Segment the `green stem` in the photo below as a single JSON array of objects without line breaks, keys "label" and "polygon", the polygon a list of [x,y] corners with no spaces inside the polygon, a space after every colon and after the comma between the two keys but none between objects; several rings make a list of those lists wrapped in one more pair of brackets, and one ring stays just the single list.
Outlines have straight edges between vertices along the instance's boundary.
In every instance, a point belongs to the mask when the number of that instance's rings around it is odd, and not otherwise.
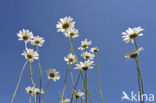
[{"label": "green stem", "polygon": [[[40,70],[40,80],[39,78],[40,84],[40,92],[42,88],[42,70],[40,62],[40,56],[38,59],[38,66]],[[41,102],[41,94],[39,94],[39,103]],[[39,55],[39,49],[37,45],[37,51]]]},{"label": "green stem", "polygon": [[[139,68],[139,60],[138,60],[138,54],[137,57],[135,58],[136,64],[137,65],[137,71],[138,71],[138,78],[140,78],[140,79],[138,79],[139,81],[138,81],[140,86],[140,80],[141,80],[141,88],[139,87],[139,91],[141,89],[140,98],[141,98],[140,102],[141,101],[141,103],[144,103],[144,87],[143,87],[143,80],[142,80],[142,76],[141,76],[140,68]],[[134,39],[135,46],[137,51],[138,50],[138,46],[137,45],[136,39]],[[142,99],[142,96],[143,96],[143,99]],[[143,100],[143,101],[142,101]]]},{"label": "green stem", "polygon": [[12,103],[14,99],[19,86],[20,81],[24,70],[28,61],[26,61],[25,64],[24,64],[19,77],[18,82],[16,86],[16,88],[12,97],[11,102]]},{"label": "green stem", "polygon": [[44,92],[44,95],[43,95],[41,103],[43,103],[43,101],[45,97],[45,95],[50,84],[51,79],[49,79],[48,83]]},{"label": "green stem", "polygon": [[97,62],[98,70],[98,83],[100,91],[100,95],[102,102],[103,103],[104,103],[104,99],[103,98],[101,86],[100,77],[100,71],[98,59],[98,53],[96,53]]},{"label": "green stem", "polygon": [[32,75],[33,75],[33,70],[31,65],[31,61],[29,61],[30,67],[30,78],[33,86],[33,90],[34,98],[35,103],[37,103],[36,100],[35,85],[35,83],[34,83]]},{"label": "green stem", "polygon": [[86,84],[85,82],[86,86],[85,84],[86,90],[86,95],[85,93],[86,98],[85,96],[86,103],[87,103],[87,71],[85,71],[85,80]]},{"label": "green stem", "polygon": [[63,101],[64,91],[65,93],[65,88],[67,80],[68,75],[68,71],[70,64],[68,64],[66,74],[64,83],[64,87],[62,93],[61,101]]},{"label": "green stem", "polygon": [[29,99],[29,103],[31,103],[31,95],[30,93]]},{"label": "green stem", "polygon": [[[78,65],[78,61],[74,51],[70,37],[69,36],[69,40],[70,44],[73,54],[76,58],[76,62]],[[85,79],[84,78],[81,70],[79,70],[80,72],[80,74],[82,78],[84,85],[87,85],[85,83]],[[90,103],[92,103],[89,91],[87,90],[88,93],[87,93],[89,97],[90,101]],[[70,102],[72,103],[72,101]],[[79,79],[78,78],[78,80],[79,80]],[[76,91],[76,88],[75,89]]]}]

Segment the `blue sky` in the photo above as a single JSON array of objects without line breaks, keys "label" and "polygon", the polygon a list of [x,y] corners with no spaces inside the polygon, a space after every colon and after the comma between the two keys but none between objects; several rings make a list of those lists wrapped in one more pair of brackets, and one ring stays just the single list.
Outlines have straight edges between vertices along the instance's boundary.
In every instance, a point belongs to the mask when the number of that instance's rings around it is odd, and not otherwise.
[{"label": "blue sky", "polygon": [[[46,41],[44,45],[40,50],[41,63],[44,73],[44,88],[46,85],[48,80],[45,71],[49,68],[56,68],[61,73],[61,79],[56,82],[52,82],[49,88],[48,93],[45,99],[45,103],[51,103],[49,102],[57,103],[60,101],[59,94],[59,90],[62,90],[66,68],[66,64],[63,60],[63,57],[69,53],[69,43],[67,37],[66,39],[62,33],[56,33],[56,24],[60,17],[72,16],[76,22],[76,27],[80,33],[80,37],[74,40],[73,41],[74,48],[79,55],[81,51],[77,51],[77,47],[80,46],[80,41],[87,38],[93,42],[92,46],[96,46],[100,48],[99,54],[101,74],[101,82],[103,93],[105,103],[128,103],[128,101],[121,102],[122,91],[125,90],[129,95],[132,90],[137,93],[138,91],[136,66],[134,60],[126,60],[124,57],[125,53],[134,49],[134,45],[124,43],[121,38],[121,32],[130,27],[140,26],[145,29],[143,32],[145,36],[137,38],[138,45],[144,47],[144,51],[140,55],[140,65],[144,83],[145,93],[150,94],[148,93],[156,94],[156,84],[155,80],[156,76],[155,64],[156,50],[155,44],[156,40],[155,32],[156,24],[155,20],[156,16],[155,12],[156,8],[155,4],[156,0],[0,0],[0,36],[1,34],[0,43],[0,65],[1,69],[0,76],[0,100],[4,103],[9,103],[15,88],[22,67],[26,59],[20,55],[24,49],[24,44],[22,41],[18,41],[18,37],[16,35],[18,31],[24,28],[33,31],[34,35],[38,35],[44,37]],[[21,81],[14,103],[28,103],[28,96],[25,91],[25,87],[31,85],[28,65],[23,74]],[[93,103],[101,103],[98,93],[97,76],[97,69],[96,67],[92,70],[88,71],[88,85]],[[72,85],[69,78],[67,85],[65,96],[70,97]],[[38,71],[36,64],[38,62],[34,62],[33,64],[36,74]],[[78,71],[74,70],[74,77],[77,78]],[[33,77],[38,79],[38,74]],[[78,88],[81,89],[81,83]]]}]

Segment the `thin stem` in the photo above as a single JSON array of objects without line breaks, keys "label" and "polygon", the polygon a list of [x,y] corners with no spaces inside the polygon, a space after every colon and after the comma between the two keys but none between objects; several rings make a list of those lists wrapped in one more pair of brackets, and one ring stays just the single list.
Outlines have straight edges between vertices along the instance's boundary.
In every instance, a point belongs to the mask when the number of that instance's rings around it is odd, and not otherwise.
[{"label": "thin stem", "polygon": [[[83,103],[84,96],[82,96],[81,103]],[[84,93],[85,86],[84,84],[83,87],[83,91]]]},{"label": "thin stem", "polygon": [[77,103],[77,98],[75,98],[75,103]]},{"label": "thin stem", "polygon": [[[140,78],[138,82],[139,82],[139,86],[140,85],[140,79],[141,81],[141,88],[139,87],[139,91],[141,89],[141,95],[140,93],[141,101],[140,99],[141,103],[144,103],[144,91],[143,82],[140,70],[139,65],[138,54],[137,57],[135,59],[137,67],[138,74],[138,78]],[[137,43],[135,38],[134,41],[136,49],[137,51],[138,48]],[[142,98],[143,96],[143,100]]]},{"label": "thin stem", "polygon": [[[42,88],[42,70],[40,62],[40,56],[38,59],[38,66],[40,70],[40,80],[39,78],[40,84],[40,92]],[[41,94],[39,94],[39,103],[40,103],[41,99]],[[37,45],[37,51],[39,55],[39,49]]]},{"label": "thin stem", "polygon": [[16,88],[12,97],[11,102],[12,103],[14,99],[19,86],[22,75],[24,70],[26,66],[28,61],[26,61],[25,64],[24,64],[19,77],[18,82],[16,86]]},{"label": "thin stem", "polygon": [[43,103],[43,101],[45,97],[45,95],[50,84],[51,80],[50,78],[48,82],[48,83],[44,92],[44,95],[43,95],[41,103]]},{"label": "thin stem", "polygon": [[[78,61],[76,56],[74,52],[74,51],[70,37],[69,36],[69,40],[70,44],[73,54],[76,58],[76,62],[78,65]],[[81,70],[79,70],[80,72],[80,74],[82,78],[84,84],[85,86],[85,79],[84,78]],[[92,103],[91,100],[90,94],[88,90],[87,90],[90,101]],[[72,103],[72,101],[70,102]],[[79,79],[78,80],[79,82]],[[76,91],[76,88],[75,89]]]},{"label": "thin stem", "polygon": [[27,47],[27,41],[25,41],[25,50]]},{"label": "thin stem", "polygon": [[86,90],[86,95],[85,93],[86,98],[85,96],[86,103],[87,103],[87,71],[85,71],[85,80],[86,84],[85,82],[86,86],[85,84]]},{"label": "thin stem", "polygon": [[64,87],[62,93],[61,101],[63,101],[64,91],[65,93],[65,88],[67,80],[68,75],[68,71],[70,64],[68,64],[66,74],[64,83]]},{"label": "thin stem", "polygon": [[102,102],[103,103],[104,103],[104,101],[102,93],[101,86],[100,75],[100,71],[98,59],[98,53],[96,53],[97,62],[98,70],[98,83],[100,91],[100,95]]},{"label": "thin stem", "polygon": [[34,83],[32,75],[33,75],[33,70],[31,65],[31,61],[29,61],[30,67],[30,78],[33,86],[33,90],[34,98],[35,103],[37,103],[36,100],[35,85],[35,83]]}]

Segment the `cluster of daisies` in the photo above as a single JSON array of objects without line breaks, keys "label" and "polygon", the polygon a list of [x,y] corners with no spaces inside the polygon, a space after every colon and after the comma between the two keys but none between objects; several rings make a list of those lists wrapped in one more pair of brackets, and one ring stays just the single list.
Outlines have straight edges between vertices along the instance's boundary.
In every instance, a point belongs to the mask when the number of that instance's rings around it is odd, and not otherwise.
[{"label": "cluster of daisies", "polygon": [[[25,49],[21,55],[24,56],[27,61],[29,61],[29,63],[33,62],[35,60],[39,60],[39,52],[37,49],[36,51],[33,49],[28,48],[28,43],[34,46],[34,45],[38,47],[36,48],[43,46],[44,42],[45,42],[44,38],[43,38],[39,36],[34,36],[32,32],[28,30],[22,29],[24,30],[20,30],[18,34],[17,32],[17,36],[20,38],[18,40],[24,41],[25,45]],[[53,79],[54,81],[55,83],[55,81],[60,79],[60,75],[58,71],[56,71],[56,69],[51,68],[46,71],[48,76],[48,79]],[[42,94],[44,94],[44,90],[43,89],[35,88],[28,86],[30,87],[27,87],[25,88],[27,93],[28,93],[32,95],[33,95],[34,91],[37,95]]]},{"label": "cluster of daisies", "polygon": [[124,42],[127,43],[132,42],[130,43],[135,44],[136,48],[137,49],[131,52],[128,52],[125,56],[125,58],[130,59],[130,58],[134,58],[135,59],[143,49],[143,47],[138,48],[136,44],[136,38],[140,36],[143,36],[143,32],[142,34],[141,31],[145,30],[140,27],[136,27],[134,28],[129,28],[124,32],[122,33],[122,37]]},{"label": "cluster of daisies", "polygon": [[[94,60],[95,54],[96,53],[100,50],[96,47],[92,47],[94,48],[89,49],[89,47],[92,43],[92,42],[87,40],[86,38],[84,41],[81,41],[81,46],[77,48],[79,49],[77,50],[81,50],[81,54],[80,56],[82,57],[82,61],[78,62],[76,55],[75,56],[74,51],[70,52],[65,58],[64,56],[64,61],[68,63],[66,64],[69,65],[75,64],[75,68],[73,69],[77,69],[87,71],[88,69],[92,69],[94,64]],[[72,46],[72,44],[71,39],[75,39],[75,38],[79,37],[79,32],[75,27],[75,21],[73,21],[73,18],[69,17],[65,16],[67,17],[61,18],[60,17],[60,21],[59,19],[57,26],[56,24],[57,32],[62,32],[65,37],[68,37],[71,45],[71,50],[73,49]],[[84,96],[85,94],[79,90],[78,91],[74,91],[74,95],[76,99],[77,98]]]}]

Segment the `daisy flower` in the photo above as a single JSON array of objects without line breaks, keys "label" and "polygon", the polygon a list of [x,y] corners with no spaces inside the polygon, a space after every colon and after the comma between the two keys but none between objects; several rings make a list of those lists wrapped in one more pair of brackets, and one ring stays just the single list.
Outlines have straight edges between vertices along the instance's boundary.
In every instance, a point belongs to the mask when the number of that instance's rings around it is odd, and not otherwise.
[{"label": "daisy flower", "polygon": [[33,33],[28,30],[22,29],[24,30],[20,30],[18,34],[17,32],[17,36],[20,38],[17,40],[24,40],[26,43],[30,41],[33,37]]},{"label": "daisy flower", "polygon": [[28,86],[28,87],[25,88],[27,93],[33,95],[33,87]]},{"label": "daisy flower", "polygon": [[127,53],[125,56],[125,58],[129,59],[132,58],[136,58],[143,49],[143,47],[140,47],[139,49],[132,52]]},{"label": "daisy flower", "polygon": [[73,18],[69,17],[65,16],[67,17],[61,18],[60,19],[60,20],[56,26],[57,30],[58,28],[57,32],[66,32],[68,29],[73,28],[74,28],[75,22],[73,22]]},{"label": "daisy flower", "polygon": [[48,79],[53,79],[54,81],[55,83],[55,81],[60,79],[60,76],[59,72],[56,72],[56,69],[48,69],[47,71]]},{"label": "daisy flower", "polygon": [[67,61],[67,64],[72,64],[76,62],[76,56],[75,56],[71,53],[66,56],[68,57],[64,57],[64,61]]},{"label": "daisy flower", "polygon": [[32,45],[36,45],[41,47],[44,43],[45,42],[44,38],[43,38],[39,36],[34,36],[32,40],[31,39],[31,43]]},{"label": "daisy flower", "polygon": [[70,101],[70,99],[66,98],[65,98],[60,102],[63,103],[69,103]]},{"label": "daisy flower", "polygon": [[75,91],[74,94],[75,97],[78,98],[84,96],[84,93],[79,90],[80,91]]},{"label": "daisy flower", "polygon": [[43,89],[40,90],[39,88],[35,88],[35,92],[37,95],[41,94],[45,94],[44,93]]},{"label": "daisy flower", "polygon": [[25,56],[25,58],[31,62],[35,60],[34,59],[38,60],[39,56],[39,54],[35,51],[32,50],[34,49],[29,49],[27,47],[25,51],[24,49],[24,51],[21,55]]},{"label": "daisy flower", "polygon": [[143,29],[140,27],[137,27],[133,28],[127,28],[129,29],[122,33],[123,42],[124,40],[125,42],[128,43],[131,41],[133,43],[134,43],[134,39],[139,36],[143,36],[142,32],[141,34],[140,32],[144,30],[145,29]]},{"label": "daisy flower", "polygon": [[74,28],[71,28],[67,30],[67,33],[66,31],[64,35],[67,37],[70,37],[75,38],[79,36],[79,34],[78,30]]},{"label": "daisy flower", "polygon": [[80,62],[78,65],[77,63],[75,69],[78,69],[86,71],[89,69],[90,69],[94,68],[92,66],[94,62],[95,61],[87,60],[83,62]]},{"label": "daisy flower", "polygon": [[87,41],[87,39],[83,40],[85,41],[81,41],[81,47],[80,47],[77,49],[84,50],[87,48],[88,48],[88,46],[92,44],[91,41]]},{"label": "daisy flower", "polygon": [[80,55],[85,59],[89,59],[93,60],[95,56],[96,55],[89,53],[91,52],[84,52]]},{"label": "daisy flower", "polygon": [[96,47],[94,47],[90,49],[90,52],[95,53],[99,51],[100,50]]}]

